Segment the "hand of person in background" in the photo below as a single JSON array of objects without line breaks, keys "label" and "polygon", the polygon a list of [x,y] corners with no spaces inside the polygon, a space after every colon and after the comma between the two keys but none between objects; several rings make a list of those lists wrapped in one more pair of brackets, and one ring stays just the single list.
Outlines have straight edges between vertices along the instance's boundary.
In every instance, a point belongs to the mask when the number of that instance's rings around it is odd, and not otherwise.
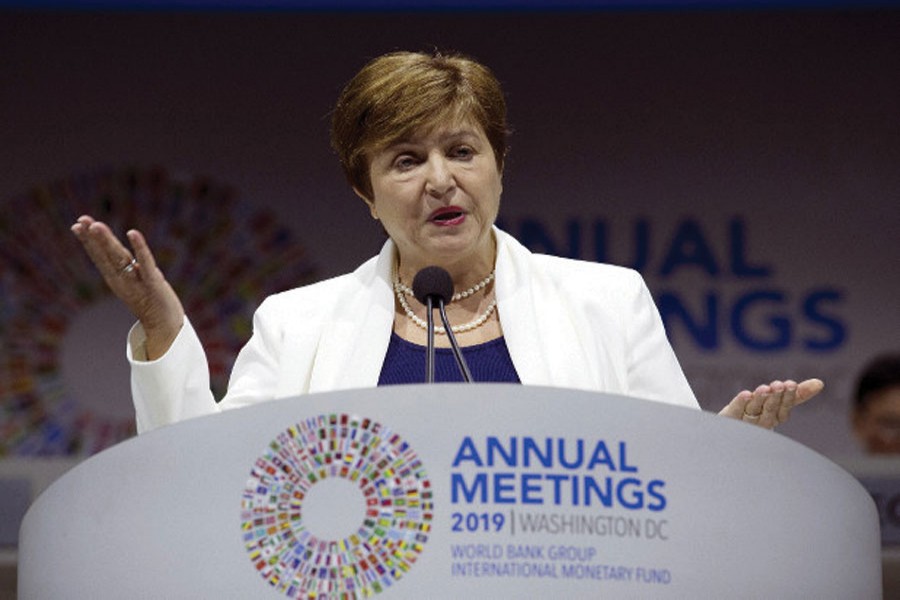
[{"label": "hand of person in background", "polygon": [[752,392],[746,390],[742,391],[724,408],[718,414],[769,429],[787,421],[793,408],[807,401],[819,393],[824,387],[824,383],[818,379],[809,379],[799,383],[790,380],[784,381],[774,381],[767,385],[761,385]]},{"label": "hand of person in background", "polygon": [[185,313],[179,298],[158,267],[143,235],[137,230],[129,230],[126,235],[134,253],[127,249],[106,224],[86,215],[79,217],[71,229],[82,245],[112,291],[128,308],[141,323],[146,334],[146,345],[147,359],[152,360],[160,357],[166,352],[182,327]]}]

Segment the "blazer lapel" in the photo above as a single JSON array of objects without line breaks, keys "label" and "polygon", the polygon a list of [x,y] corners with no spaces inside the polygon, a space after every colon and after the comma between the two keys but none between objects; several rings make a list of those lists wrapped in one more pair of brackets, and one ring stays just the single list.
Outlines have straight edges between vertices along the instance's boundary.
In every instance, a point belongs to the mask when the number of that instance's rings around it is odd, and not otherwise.
[{"label": "blazer lapel", "polygon": [[355,388],[376,387],[393,328],[394,308],[391,279],[394,245],[388,241],[376,259],[368,261],[353,272],[349,288],[342,298],[336,299],[330,322],[324,324],[311,375],[310,392]]},{"label": "blazer lapel", "polygon": [[591,349],[584,346],[576,328],[580,322],[569,314],[571,303],[561,296],[552,273],[545,273],[533,254],[506,233],[496,230],[498,238],[498,251],[496,281],[498,308],[505,338],[513,362],[522,384],[587,389],[596,389],[599,384],[596,366],[590,359]]}]

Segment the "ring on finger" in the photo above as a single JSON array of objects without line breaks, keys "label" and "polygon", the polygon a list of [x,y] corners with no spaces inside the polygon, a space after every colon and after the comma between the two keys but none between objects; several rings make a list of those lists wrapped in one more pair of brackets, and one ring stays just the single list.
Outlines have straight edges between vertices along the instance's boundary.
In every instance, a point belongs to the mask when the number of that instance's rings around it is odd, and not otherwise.
[{"label": "ring on finger", "polygon": [[752,414],[745,411],[744,410],[742,417],[742,418],[750,420],[758,420],[760,417],[762,413],[756,414]]},{"label": "ring on finger", "polygon": [[134,271],[138,264],[137,258],[132,258],[129,263],[120,269],[120,275],[128,274]]}]

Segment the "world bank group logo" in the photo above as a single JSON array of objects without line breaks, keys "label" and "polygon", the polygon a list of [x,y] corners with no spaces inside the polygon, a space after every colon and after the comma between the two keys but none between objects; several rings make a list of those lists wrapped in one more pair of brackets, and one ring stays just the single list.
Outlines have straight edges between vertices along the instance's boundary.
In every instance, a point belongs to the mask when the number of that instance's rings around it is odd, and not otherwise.
[{"label": "world bank group logo", "polygon": [[371,419],[343,414],[314,416],[288,428],[271,441],[267,452],[256,460],[242,495],[241,512],[243,543],[256,570],[271,586],[292,598],[360,598],[379,593],[394,585],[415,563],[428,539],[433,513],[432,489],[426,471],[412,447],[398,434]]}]

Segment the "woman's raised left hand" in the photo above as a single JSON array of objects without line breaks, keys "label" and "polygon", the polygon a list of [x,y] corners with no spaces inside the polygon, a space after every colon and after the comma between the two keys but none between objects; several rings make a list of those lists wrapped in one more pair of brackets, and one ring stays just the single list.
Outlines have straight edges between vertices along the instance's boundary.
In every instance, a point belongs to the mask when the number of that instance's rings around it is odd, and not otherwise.
[{"label": "woman's raised left hand", "polygon": [[760,385],[753,391],[744,390],[735,396],[727,406],[720,411],[719,415],[739,420],[768,429],[772,428],[787,421],[793,408],[805,402],[821,392],[825,385],[820,379],[808,379],[798,384],[791,380],[783,381],[774,381],[767,385]]}]

